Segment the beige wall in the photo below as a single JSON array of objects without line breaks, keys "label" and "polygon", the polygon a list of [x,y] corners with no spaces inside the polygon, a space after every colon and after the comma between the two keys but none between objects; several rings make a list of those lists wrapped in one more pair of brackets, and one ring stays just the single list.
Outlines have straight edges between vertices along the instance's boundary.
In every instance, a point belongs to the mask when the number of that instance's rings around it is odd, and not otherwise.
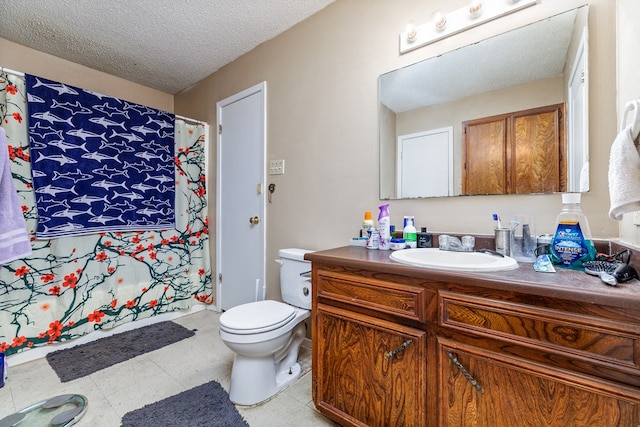
[{"label": "beige wall", "polygon": [[173,112],[174,96],[169,94],[120,78],[68,61],[28,48],[5,39],[0,38],[0,66],[17,71],[34,75],[57,81],[85,89],[170,112]]},{"label": "beige wall", "polygon": [[[408,21],[427,22],[436,9],[451,10],[467,4],[468,0],[396,1],[338,0],[330,6],[278,37],[263,44],[176,97],[175,104],[177,113],[214,123],[216,102],[262,81],[267,81],[268,123],[267,160],[286,159],[286,175],[268,177],[268,183],[276,183],[277,190],[267,208],[267,260],[274,259],[280,247],[299,247],[317,250],[343,245],[358,231],[364,210],[378,211],[378,135],[377,76],[383,73],[584,4],[584,0],[543,1],[538,5],[403,55],[399,54],[398,36]],[[583,206],[595,237],[618,237],[618,225],[608,218],[607,166],[610,146],[616,134],[615,63],[615,2],[611,0],[590,1],[590,109],[591,191],[583,196]],[[491,214],[497,211],[504,218],[520,213],[536,214],[538,232],[552,231],[561,203],[560,195],[533,195],[529,196],[481,196],[440,199],[391,201],[390,208],[392,223],[399,224],[403,215],[415,215],[417,224],[435,231],[491,234],[493,226]],[[277,298],[277,268],[267,262],[268,295]],[[212,149],[211,170],[215,176],[215,154]],[[215,207],[212,202],[210,213],[211,222],[215,219]],[[214,178],[208,188],[215,188]]]}]

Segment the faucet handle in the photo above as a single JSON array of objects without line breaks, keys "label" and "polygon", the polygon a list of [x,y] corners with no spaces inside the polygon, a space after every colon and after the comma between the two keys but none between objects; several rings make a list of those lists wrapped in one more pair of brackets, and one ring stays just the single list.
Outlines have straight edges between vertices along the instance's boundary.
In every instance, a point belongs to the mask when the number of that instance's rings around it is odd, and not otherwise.
[{"label": "faucet handle", "polygon": [[438,240],[438,245],[440,250],[449,250],[450,248],[450,243],[449,236],[445,234],[443,235],[439,235]]},{"label": "faucet handle", "polygon": [[467,235],[462,237],[461,243],[462,243],[463,250],[468,251],[472,251],[474,250],[475,242],[475,238],[472,236]]}]

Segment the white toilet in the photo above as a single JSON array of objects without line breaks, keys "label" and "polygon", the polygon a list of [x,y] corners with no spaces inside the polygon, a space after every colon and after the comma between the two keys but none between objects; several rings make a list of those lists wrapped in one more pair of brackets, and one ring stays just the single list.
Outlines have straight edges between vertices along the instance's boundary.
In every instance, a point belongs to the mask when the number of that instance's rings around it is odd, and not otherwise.
[{"label": "white toilet", "polygon": [[280,274],[280,283],[283,302],[268,300],[249,303],[233,307],[222,314],[219,319],[220,338],[235,354],[232,371],[229,395],[231,402],[242,405],[251,405],[264,401],[297,379],[302,371],[297,361],[299,348],[306,335],[304,320],[310,317],[311,303],[311,263],[304,260],[304,254],[312,251],[292,248],[279,250],[277,262],[281,265]]}]

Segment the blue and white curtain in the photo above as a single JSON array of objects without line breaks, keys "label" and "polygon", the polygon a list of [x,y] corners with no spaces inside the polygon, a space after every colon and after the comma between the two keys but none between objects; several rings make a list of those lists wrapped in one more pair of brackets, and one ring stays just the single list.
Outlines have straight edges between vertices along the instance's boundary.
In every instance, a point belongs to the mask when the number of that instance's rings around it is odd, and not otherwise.
[{"label": "blue and white curtain", "polygon": [[207,144],[208,126],[192,125],[180,120],[175,120],[174,151],[172,162],[172,177],[175,181],[175,225],[161,230],[105,231],[79,236],[42,239],[36,236],[37,218],[36,197],[31,163],[33,155],[27,123],[27,97],[24,78],[0,73],[0,124],[6,131],[12,175],[32,245],[32,256],[0,266],[0,349],[9,355],[27,349],[78,337],[98,329],[105,329],[128,322],[171,311],[187,309],[198,303],[214,304],[209,249],[209,231],[205,174],[205,148]]}]

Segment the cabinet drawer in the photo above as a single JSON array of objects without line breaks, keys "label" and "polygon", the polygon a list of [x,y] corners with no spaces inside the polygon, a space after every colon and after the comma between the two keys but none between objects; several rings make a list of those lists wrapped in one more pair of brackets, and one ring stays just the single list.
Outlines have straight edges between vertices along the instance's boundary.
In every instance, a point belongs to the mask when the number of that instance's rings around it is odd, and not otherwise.
[{"label": "cabinet drawer", "polygon": [[639,367],[638,348],[640,335],[637,327],[593,317],[558,311],[544,308],[465,295],[446,291],[439,291],[440,325],[508,341],[515,341],[562,354],[569,353],[636,369]]},{"label": "cabinet drawer", "polygon": [[317,275],[318,281],[314,284],[318,298],[341,302],[356,306],[413,320],[424,322],[427,297],[427,289],[421,286],[392,282],[348,274],[319,270]]}]

